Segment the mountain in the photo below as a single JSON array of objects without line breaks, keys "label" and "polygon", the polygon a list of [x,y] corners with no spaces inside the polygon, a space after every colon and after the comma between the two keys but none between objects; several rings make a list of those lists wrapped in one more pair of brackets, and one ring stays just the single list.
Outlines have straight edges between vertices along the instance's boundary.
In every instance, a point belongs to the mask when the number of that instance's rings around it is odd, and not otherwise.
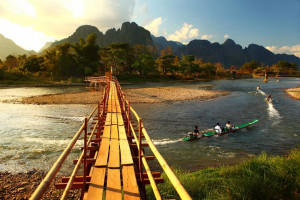
[{"label": "mountain", "polygon": [[156,37],[152,35],[151,36],[151,37],[153,41],[154,44],[158,50],[164,49],[168,47],[169,46],[171,46],[173,51],[175,51],[176,52],[179,47],[182,46],[183,46],[183,44],[179,42],[171,41],[167,41],[164,37],[160,36],[161,37]]},{"label": "mountain", "polygon": [[7,38],[0,34],[0,58],[1,60],[5,60],[6,57],[11,54],[11,55],[15,55],[15,56],[24,54],[28,54],[30,52],[22,48],[17,45],[11,40]]},{"label": "mountain", "polygon": [[74,33],[70,36],[69,37],[59,41],[53,43],[51,46],[52,47],[58,44],[61,44],[65,42],[76,43],[74,42],[79,42],[79,37],[84,38],[84,39],[90,34],[95,33],[97,36],[97,44],[101,47],[107,46],[108,45],[112,43],[128,43],[132,45],[139,44],[149,45],[153,45],[153,42],[149,31],[137,25],[136,23],[132,22],[124,22],[121,27],[121,28],[116,30],[115,28],[114,28],[107,30],[105,34],[104,34],[100,31],[99,31],[97,27],[89,25],[85,25],[78,27]]},{"label": "mountain", "polygon": [[263,47],[255,44],[251,44],[247,47],[243,49],[241,45],[235,43],[232,39],[227,39],[222,45],[216,42],[212,43],[206,40],[193,40],[186,45],[179,42],[171,41],[166,40],[164,37],[156,37],[150,34],[150,32],[142,27],[133,22],[124,22],[119,30],[114,28],[107,30],[104,34],[94,26],[88,25],[79,26],[72,35],[64,39],[53,43],[52,46],[66,42],[74,43],[79,41],[78,37],[85,38],[90,34],[94,32],[97,36],[97,44],[102,47],[106,46],[112,43],[126,42],[132,45],[138,44],[151,45],[157,47],[157,52],[171,45],[174,54],[180,57],[183,55],[193,55],[197,58],[201,58],[206,62],[217,63],[217,62],[221,63],[227,68],[233,65],[238,67],[249,61],[254,60],[265,65],[271,65],[275,64],[280,60],[284,60],[289,62],[293,62],[300,66],[300,58],[293,55],[281,54],[275,54]]},{"label": "mountain", "polygon": [[252,60],[256,61],[265,65],[271,65],[276,64],[280,60],[297,63],[295,64],[300,65],[300,58],[293,55],[281,54],[275,54],[263,47],[255,44],[251,44],[247,47],[243,49],[240,45],[236,44],[232,39],[228,39],[222,44],[216,43],[211,43],[206,40],[192,40],[189,44],[180,46],[175,52],[174,50],[176,56],[187,55],[193,55],[197,58],[202,58],[206,62],[217,63],[221,63],[227,68],[233,65],[238,66],[242,66],[243,64]]}]

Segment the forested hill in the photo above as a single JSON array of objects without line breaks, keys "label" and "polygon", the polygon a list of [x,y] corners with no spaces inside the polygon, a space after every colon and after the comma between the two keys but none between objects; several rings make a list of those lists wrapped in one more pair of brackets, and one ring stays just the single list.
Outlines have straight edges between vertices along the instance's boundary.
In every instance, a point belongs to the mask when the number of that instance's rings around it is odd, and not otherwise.
[{"label": "forested hill", "polygon": [[97,36],[97,43],[101,48],[112,43],[120,43],[126,42],[132,45],[139,44],[156,46],[158,52],[171,45],[174,55],[181,57],[183,55],[193,55],[197,58],[201,58],[204,62],[221,63],[226,67],[230,67],[231,65],[240,66],[247,62],[253,60],[265,65],[271,65],[276,64],[279,60],[283,60],[295,63],[300,66],[300,58],[293,55],[281,54],[275,54],[263,47],[255,44],[250,44],[248,47],[244,48],[237,44],[231,39],[227,39],[223,44],[216,43],[212,43],[206,40],[194,40],[189,43],[190,44],[184,45],[180,42],[168,41],[163,37],[157,37],[151,36],[150,32],[142,27],[133,22],[124,22],[120,29],[108,29],[105,34],[99,31],[96,27],[89,25],[80,26],[72,35],[67,38],[52,44],[52,46],[66,42],[74,43],[79,41],[78,37],[85,38],[90,34],[94,32]]},{"label": "forested hill", "polygon": [[30,52],[22,48],[17,45],[11,40],[7,38],[0,34],[0,59],[5,59],[8,55],[12,54],[13,55],[17,55],[26,54]]},{"label": "forested hill", "polygon": [[108,45],[112,43],[128,43],[131,45],[139,44],[148,45],[153,45],[153,42],[149,31],[137,25],[136,23],[124,22],[121,28],[116,30],[115,28],[114,28],[107,30],[105,34],[104,34],[95,27],[90,25],[85,25],[78,27],[76,31],[70,36],[69,37],[59,41],[53,43],[51,46],[52,47],[58,44],[61,44],[65,42],[75,43],[75,42],[79,43],[79,37],[84,38],[84,39],[90,34],[95,33],[97,36],[97,44],[101,47],[107,46]]}]

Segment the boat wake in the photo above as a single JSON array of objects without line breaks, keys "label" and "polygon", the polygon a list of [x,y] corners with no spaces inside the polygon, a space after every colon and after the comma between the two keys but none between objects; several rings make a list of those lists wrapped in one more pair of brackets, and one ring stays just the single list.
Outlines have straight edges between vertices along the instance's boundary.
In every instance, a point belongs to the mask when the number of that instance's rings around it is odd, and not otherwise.
[{"label": "boat wake", "polygon": [[259,89],[257,89],[257,93],[259,93],[265,96],[267,96],[267,94],[261,90]]},{"label": "boat wake", "polygon": [[274,106],[272,102],[268,103],[267,102],[268,108],[268,110],[267,108],[269,116],[273,118],[277,118],[277,119],[281,118],[280,114],[279,113],[274,107]]},{"label": "boat wake", "polygon": [[166,138],[167,139],[153,140],[151,141],[155,144],[153,145],[164,145],[176,143],[182,141],[182,138],[177,139],[173,140]]}]

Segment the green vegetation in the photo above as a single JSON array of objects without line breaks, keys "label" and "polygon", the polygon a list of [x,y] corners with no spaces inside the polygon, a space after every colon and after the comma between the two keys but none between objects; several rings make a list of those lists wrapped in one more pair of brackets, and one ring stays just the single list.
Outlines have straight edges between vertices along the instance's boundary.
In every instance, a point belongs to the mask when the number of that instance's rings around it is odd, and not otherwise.
[{"label": "green vegetation", "polygon": [[[191,55],[184,55],[180,58],[174,55],[171,46],[158,52],[154,46],[140,45],[142,44],[132,46],[127,43],[113,43],[105,47],[100,48],[97,44],[97,34],[91,34],[85,39],[79,38],[79,43],[72,44],[68,43],[59,44],[37,55],[22,55],[16,56],[10,55],[3,61],[0,60],[0,83],[45,83],[49,83],[65,81],[70,81],[83,82],[85,76],[96,75],[104,75],[105,71],[113,70],[113,74],[119,77],[128,78],[125,80],[132,80],[145,79],[153,81],[159,80],[178,79],[189,79],[200,78],[211,79],[219,77],[224,78],[229,78],[235,74],[225,70],[221,63],[205,63],[202,59],[198,59]],[[236,71],[236,74],[263,74],[266,70],[270,73],[277,75],[295,75],[297,68],[296,64],[280,61],[275,65],[269,68],[261,65],[254,61],[250,61],[242,66],[241,69]]]},{"label": "green vegetation", "polygon": [[[181,170],[175,169],[175,173],[193,199],[234,199],[238,200],[243,199],[259,199],[263,200],[272,199],[300,199],[300,149],[296,149],[291,151],[288,156],[269,156],[265,153],[263,153],[257,157],[243,163],[229,167],[224,167],[213,169],[206,169],[195,172],[185,172]],[[164,199],[179,199],[178,195],[166,176],[164,173],[165,184],[159,184],[158,186]],[[147,191],[148,199],[155,199],[152,189],[147,185]]]}]

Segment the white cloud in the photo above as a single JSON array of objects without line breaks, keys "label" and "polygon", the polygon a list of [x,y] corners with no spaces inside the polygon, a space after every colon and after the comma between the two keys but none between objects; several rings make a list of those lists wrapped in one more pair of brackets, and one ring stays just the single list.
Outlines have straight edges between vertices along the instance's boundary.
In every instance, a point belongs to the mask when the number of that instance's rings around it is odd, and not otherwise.
[{"label": "white cloud", "polygon": [[199,29],[191,29],[189,33],[189,38],[194,38],[199,36]]},{"label": "white cloud", "polygon": [[269,50],[274,53],[279,54],[285,53],[286,54],[292,54],[300,58],[300,44],[292,46],[284,46],[280,47],[274,46],[266,46],[265,48]]},{"label": "white cloud", "polygon": [[228,39],[230,36],[227,34],[225,34],[224,37],[226,39]]},{"label": "white cloud", "polygon": [[154,19],[151,23],[143,27],[148,30],[149,30],[151,34],[155,36],[159,36],[159,27],[162,23],[162,17],[157,17],[159,18]]},{"label": "white cloud", "polygon": [[[0,0],[0,20],[9,22],[11,27],[19,26],[18,36],[25,44],[25,41],[33,41],[37,42],[39,40],[43,41],[40,46],[44,46],[44,43],[49,42],[44,38],[52,38],[61,39],[70,35],[80,26],[86,24],[97,26],[102,31],[106,31],[107,29],[112,27],[119,28],[124,21],[131,21],[136,1],[136,0],[126,0],[121,1],[117,0],[50,0],[10,0],[8,1]],[[37,35],[32,34],[32,37],[26,37],[22,34],[22,30],[27,31],[30,29]],[[13,29],[5,32],[10,32],[10,34],[6,33],[6,38],[12,38],[10,35]],[[4,30],[0,30],[0,34],[4,34]],[[41,35],[47,36],[43,38]],[[24,49],[24,45],[20,44]],[[33,47],[28,49],[33,49]]]},{"label": "white cloud", "polygon": [[207,40],[213,38],[213,35],[209,35],[205,34],[206,35],[202,35],[201,38],[202,39]]},{"label": "white cloud", "polygon": [[172,34],[167,37],[167,40],[177,41],[185,43],[186,41],[196,37],[199,36],[199,30],[197,29],[192,29],[193,25],[190,25],[186,23],[184,23],[181,29],[176,31]]}]

